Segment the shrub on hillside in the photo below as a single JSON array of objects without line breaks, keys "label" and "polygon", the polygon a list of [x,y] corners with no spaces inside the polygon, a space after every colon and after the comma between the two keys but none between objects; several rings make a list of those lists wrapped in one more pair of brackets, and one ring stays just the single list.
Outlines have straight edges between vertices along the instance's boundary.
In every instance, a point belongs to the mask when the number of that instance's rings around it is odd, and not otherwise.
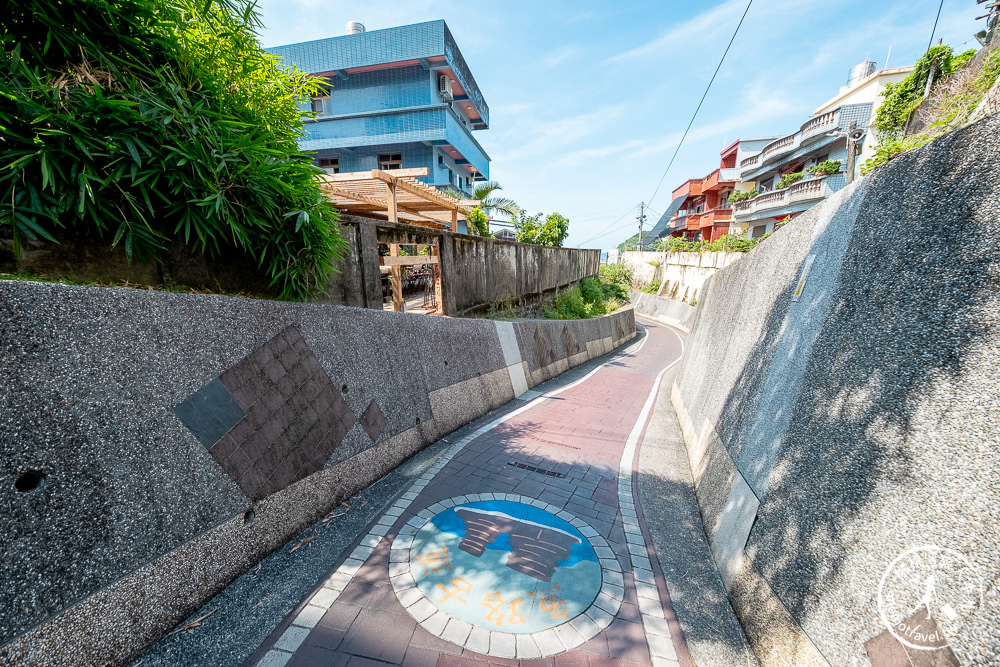
[{"label": "shrub on hillside", "polygon": [[302,131],[298,100],[318,93],[320,84],[300,72],[286,70],[260,48],[254,33],[261,26],[254,6],[242,0],[76,0],[55,6],[47,0],[23,0],[7,6],[0,52],[0,156],[0,224],[10,228],[17,254],[24,239],[50,241],[82,236],[122,245],[127,257],[156,258],[170,243],[180,243],[198,252],[214,255],[231,246],[243,252],[266,273],[283,298],[303,299],[323,284],[345,246],[339,234],[336,211],[323,200],[310,155],[299,151],[297,141]]},{"label": "shrub on hillside", "polygon": [[599,266],[599,275],[607,282],[625,286],[626,288],[630,288],[632,284],[634,275],[632,269],[623,263],[607,264]]}]

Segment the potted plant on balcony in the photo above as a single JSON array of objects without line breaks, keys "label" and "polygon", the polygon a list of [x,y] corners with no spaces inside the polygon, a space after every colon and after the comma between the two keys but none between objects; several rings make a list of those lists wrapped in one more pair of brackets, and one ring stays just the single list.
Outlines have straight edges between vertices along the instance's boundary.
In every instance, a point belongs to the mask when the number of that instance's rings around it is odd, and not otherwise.
[{"label": "potted plant on balcony", "polygon": [[804,173],[800,171],[801,172],[793,172],[784,174],[781,178],[775,185],[775,190],[786,188],[804,177]]},{"label": "potted plant on balcony", "polygon": [[746,191],[734,191],[729,195],[728,200],[731,204],[751,199],[758,195],[760,191],[756,189],[752,190]]},{"label": "potted plant on balcony", "polygon": [[839,173],[842,162],[838,160],[827,160],[807,168],[807,171],[812,177],[817,178],[823,176]]}]

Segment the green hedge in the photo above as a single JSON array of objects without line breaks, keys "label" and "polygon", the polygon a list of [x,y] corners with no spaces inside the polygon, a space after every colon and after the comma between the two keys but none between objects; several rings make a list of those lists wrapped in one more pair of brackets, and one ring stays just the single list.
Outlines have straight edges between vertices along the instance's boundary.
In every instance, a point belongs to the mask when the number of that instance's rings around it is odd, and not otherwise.
[{"label": "green hedge", "polygon": [[50,241],[82,236],[122,245],[128,258],[154,259],[173,241],[212,256],[234,246],[256,263],[285,299],[304,299],[323,285],[345,245],[339,234],[336,211],[321,198],[310,156],[296,147],[303,128],[297,100],[315,93],[318,85],[300,72],[283,70],[258,44],[254,32],[260,25],[254,6],[237,0],[71,0],[54,5],[47,0],[20,0],[6,9],[0,64],[0,222],[11,229],[17,253],[24,238]]}]

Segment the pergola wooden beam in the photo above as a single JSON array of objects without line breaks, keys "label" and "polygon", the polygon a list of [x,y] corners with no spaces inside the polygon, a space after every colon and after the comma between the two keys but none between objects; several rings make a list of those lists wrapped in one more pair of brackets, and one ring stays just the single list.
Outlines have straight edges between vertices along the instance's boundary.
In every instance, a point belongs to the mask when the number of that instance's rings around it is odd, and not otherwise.
[{"label": "pergola wooden beam", "polygon": [[[361,180],[370,180],[372,176],[372,171],[364,171],[360,172],[349,172],[333,174],[327,174],[323,179],[330,182],[337,182]],[[425,167],[413,168],[392,170],[393,175],[400,177],[424,177],[429,176],[429,169]]]},{"label": "pergola wooden beam", "polygon": [[[440,194],[433,188],[426,185],[397,178],[394,174],[386,171],[376,169],[371,172],[372,177],[387,183],[394,183],[398,188],[439,205],[444,209],[467,214],[471,206],[463,206],[461,201]],[[477,206],[479,201],[463,200]]]},{"label": "pergola wooden beam", "polygon": [[[466,199],[458,200],[442,194],[435,188],[415,179],[427,176],[430,171],[426,168],[385,170],[376,169],[365,172],[320,175],[322,189],[334,200],[334,204],[347,212],[360,212],[371,214],[374,208],[384,212],[390,222],[404,222],[419,225],[424,219],[445,229],[450,225],[451,231],[457,232],[458,214],[467,215],[473,207],[481,203],[477,200]],[[417,220],[400,219],[400,213]]]},{"label": "pergola wooden beam", "polygon": [[[371,197],[343,188],[330,185],[320,186],[323,191],[339,197],[350,199],[366,204],[371,207],[378,210],[391,210],[391,202]],[[432,217],[422,212],[407,206],[397,206],[396,210],[439,224],[445,224],[440,220]],[[397,220],[389,220],[395,222]]]}]

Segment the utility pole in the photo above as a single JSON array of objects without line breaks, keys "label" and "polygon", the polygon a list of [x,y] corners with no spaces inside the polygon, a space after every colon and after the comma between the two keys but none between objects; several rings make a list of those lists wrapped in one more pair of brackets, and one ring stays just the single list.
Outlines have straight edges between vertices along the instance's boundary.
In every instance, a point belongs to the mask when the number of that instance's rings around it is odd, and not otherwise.
[{"label": "utility pole", "polygon": [[857,121],[851,121],[847,135],[847,156],[846,183],[850,184],[854,181],[854,176],[857,148],[856,140],[852,136],[857,128]]},{"label": "utility pole", "polygon": [[640,207],[640,213],[637,217],[639,224],[639,234],[637,247],[637,251],[642,252],[642,234],[643,224],[645,219],[644,206],[644,202],[641,202]]}]

